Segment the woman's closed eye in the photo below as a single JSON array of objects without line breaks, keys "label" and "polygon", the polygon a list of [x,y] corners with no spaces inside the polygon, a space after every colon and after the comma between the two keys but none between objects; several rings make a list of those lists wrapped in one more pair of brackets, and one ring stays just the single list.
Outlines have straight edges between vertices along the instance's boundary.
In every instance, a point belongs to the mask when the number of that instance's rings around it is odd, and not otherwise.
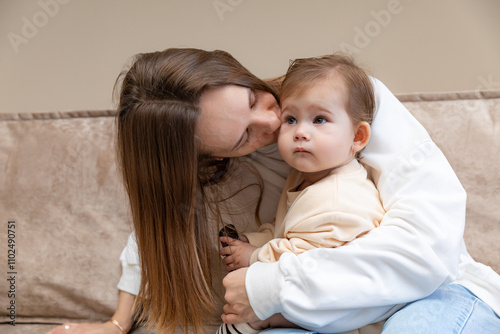
[{"label": "woman's closed eye", "polygon": [[246,146],[250,143],[250,140],[251,138],[249,129],[247,127],[246,132],[246,139],[241,143],[239,147],[240,149],[245,147]]},{"label": "woman's closed eye", "polygon": [[248,127],[236,143],[231,150],[234,151],[238,150],[244,147],[249,144],[250,140],[250,132]]}]

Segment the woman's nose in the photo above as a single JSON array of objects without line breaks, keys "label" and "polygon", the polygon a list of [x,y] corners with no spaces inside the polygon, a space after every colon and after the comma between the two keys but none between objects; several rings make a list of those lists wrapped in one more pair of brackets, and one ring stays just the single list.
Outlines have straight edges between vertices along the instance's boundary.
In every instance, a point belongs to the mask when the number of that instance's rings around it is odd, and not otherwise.
[{"label": "woman's nose", "polygon": [[265,108],[255,112],[253,116],[253,124],[265,132],[270,133],[274,133],[280,127],[281,123],[279,119],[277,111],[272,108]]}]

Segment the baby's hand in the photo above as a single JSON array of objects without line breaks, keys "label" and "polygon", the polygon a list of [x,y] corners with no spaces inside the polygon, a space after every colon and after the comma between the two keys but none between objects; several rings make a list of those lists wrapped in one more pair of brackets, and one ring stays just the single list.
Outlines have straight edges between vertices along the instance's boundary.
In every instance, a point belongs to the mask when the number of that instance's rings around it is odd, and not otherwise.
[{"label": "baby's hand", "polygon": [[224,257],[223,262],[228,272],[244,267],[248,267],[251,255],[258,248],[246,242],[239,240],[233,239],[229,237],[224,236],[219,238],[220,241],[228,244],[229,245],[221,249],[220,254]]}]

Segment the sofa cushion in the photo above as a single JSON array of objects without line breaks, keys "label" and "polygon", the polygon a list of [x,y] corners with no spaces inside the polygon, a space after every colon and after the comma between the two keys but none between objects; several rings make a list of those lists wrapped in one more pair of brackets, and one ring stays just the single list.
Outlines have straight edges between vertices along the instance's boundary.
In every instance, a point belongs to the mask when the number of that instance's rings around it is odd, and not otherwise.
[{"label": "sofa cushion", "polygon": [[[61,319],[87,319],[104,320],[109,318],[116,306],[118,294],[116,287],[121,272],[119,255],[126,242],[130,229],[127,219],[128,203],[116,169],[112,112],[79,112],[65,113],[0,115],[0,167],[0,210],[2,218],[0,261],[7,264],[7,220],[15,221],[15,284],[15,298],[8,298],[15,301],[17,322],[32,321],[57,322]],[[9,320],[6,308],[3,301],[0,311],[1,321]],[[6,280],[1,278],[0,289],[3,295],[7,291]]]}]

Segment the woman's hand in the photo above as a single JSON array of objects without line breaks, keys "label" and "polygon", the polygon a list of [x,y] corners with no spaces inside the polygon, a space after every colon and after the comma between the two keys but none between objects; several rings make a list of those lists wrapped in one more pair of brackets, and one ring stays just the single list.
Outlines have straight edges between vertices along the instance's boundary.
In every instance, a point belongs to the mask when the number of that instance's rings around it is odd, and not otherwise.
[{"label": "woman's hand", "polygon": [[114,325],[110,322],[104,323],[66,323],[51,330],[46,334],[122,334],[122,332]]},{"label": "woman's hand", "polygon": [[239,240],[233,239],[224,235],[223,237],[220,237],[220,241],[229,245],[221,249],[220,254],[225,257],[222,262],[226,266],[226,270],[229,272],[241,268],[250,266],[250,258],[252,254],[257,248],[246,242]]},{"label": "woman's hand", "polygon": [[251,306],[248,297],[245,286],[245,278],[248,268],[243,268],[232,272],[225,276],[223,283],[225,290],[225,298],[227,302],[223,309],[224,313],[221,317],[224,323],[231,324],[254,322],[260,320],[256,315]]}]

